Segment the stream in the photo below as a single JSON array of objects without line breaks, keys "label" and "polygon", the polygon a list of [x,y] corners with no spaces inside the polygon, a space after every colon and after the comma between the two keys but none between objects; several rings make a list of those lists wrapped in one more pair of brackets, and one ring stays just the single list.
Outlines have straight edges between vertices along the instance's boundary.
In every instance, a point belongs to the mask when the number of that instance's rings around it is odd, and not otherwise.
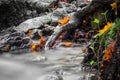
[{"label": "stream", "polygon": [[[43,51],[38,53],[32,53],[27,51],[11,52],[13,54],[7,53],[5,53],[0,56],[0,80],[88,80],[86,79],[80,79],[84,76],[88,74],[87,73],[81,70],[81,62],[83,58],[83,55],[82,50],[84,47],[83,45],[82,47],[68,48],[59,48],[52,50]],[[21,54],[15,54],[17,53],[23,53]]]}]

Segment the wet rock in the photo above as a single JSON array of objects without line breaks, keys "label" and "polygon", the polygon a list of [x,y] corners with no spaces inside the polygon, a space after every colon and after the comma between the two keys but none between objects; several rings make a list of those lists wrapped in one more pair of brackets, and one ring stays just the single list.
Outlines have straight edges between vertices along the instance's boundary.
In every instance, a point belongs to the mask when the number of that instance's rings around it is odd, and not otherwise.
[{"label": "wet rock", "polygon": [[88,5],[86,3],[82,3],[77,6],[81,8],[82,8]]},{"label": "wet rock", "polygon": [[28,30],[33,29],[41,28],[43,25],[44,24],[49,23],[51,20],[50,16],[45,15],[45,16],[38,17],[31,19],[29,19],[25,21],[18,26],[17,26],[16,30],[19,30],[17,31],[21,32],[24,31],[22,32],[27,32]]},{"label": "wet rock", "polygon": [[31,34],[30,37],[32,39],[38,40],[39,39],[39,35],[41,32],[41,30],[37,29],[33,29]]},{"label": "wet rock", "polygon": [[76,57],[71,56],[67,58],[66,61],[67,62],[71,62],[75,61]]},{"label": "wet rock", "polygon": [[80,67],[75,67],[71,69],[76,72],[80,72],[81,71],[81,67],[79,66]]},{"label": "wet rock", "polygon": [[[36,29],[30,30],[33,32],[29,34],[31,35],[29,35],[31,39],[36,40],[38,40],[40,38],[39,34],[42,34],[42,36],[47,37],[51,35],[55,27],[53,26],[45,25],[40,29]],[[29,33],[28,31],[27,33]]]},{"label": "wet rock", "polygon": [[61,19],[66,15],[66,13],[65,9],[61,8],[59,8],[54,11],[53,12],[51,15],[52,21],[52,22],[56,22]]},{"label": "wet rock", "polygon": [[74,5],[64,2],[59,2],[58,4],[58,8],[59,7],[61,8],[70,7]]},{"label": "wet rock", "polygon": [[51,4],[57,1],[58,0],[1,0],[0,3],[0,18],[1,16],[0,23],[0,27],[1,25],[0,30],[1,30],[5,28],[8,28],[12,26],[16,26],[20,24],[22,22],[28,19],[39,16],[40,13],[43,12],[48,12],[48,8],[50,5]]},{"label": "wet rock", "polygon": [[[25,21],[16,27],[15,30],[19,31],[17,32],[23,32],[21,31],[26,32],[31,29],[34,29],[41,28],[39,29],[44,28],[44,24],[50,23],[54,23],[58,21],[60,19],[61,19],[66,15],[62,13],[61,10],[57,10],[52,13],[50,13],[46,15],[40,16],[42,17],[38,17],[31,19],[29,19]],[[62,9],[62,11],[63,11],[63,10]]]},{"label": "wet rock", "polygon": [[[52,12],[51,13],[47,13],[39,17],[34,17],[36,18],[29,19],[23,22],[19,25],[17,26],[16,30],[21,31],[27,32],[28,30],[33,29],[41,28],[45,25],[43,24],[47,24],[51,23],[51,24],[59,22],[57,21],[61,19],[62,19],[66,16],[68,16],[68,14],[73,15],[71,13],[75,12],[76,10],[77,12],[77,8],[76,8],[72,5],[69,4],[67,5],[63,8],[58,8]],[[29,13],[31,13],[30,11]]]},{"label": "wet rock", "polygon": [[62,2],[60,3],[63,9],[65,9],[67,13],[77,12],[75,11],[77,11],[77,7],[73,4],[71,4]]},{"label": "wet rock", "polygon": [[[11,31],[6,32],[8,31],[6,30],[5,34],[4,31],[3,32],[4,34],[1,34],[0,37],[0,46],[1,44],[0,49],[1,52],[5,52],[11,50],[15,50],[29,48],[30,47],[32,43],[31,39],[26,36],[25,33],[20,32],[22,33],[16,32],[16,31],[12,33]],[[8,30],[9,30],[9,29],[8,28]]]},{"label": "wet rock", "polygon": [[63,76],[71,74],[71,73],[65,71],[61,69],[59,70],[57,70],[52,73],[55,75],[59,75]]},{"label": "wet rock", "polygon": [[22,38],[24,37],[18,37],[14,38],[9,38],[9,41],[8,39],[7,44],[10,44],[11,48],[11,50],[21,49],[28,48],[30,47],[32,43],[30,39],[26,37]]},{"label": "wet rock", "polygon": [[41,30],[43,31],[41,31],[44,37],[45,35],[46,37],[51,35],[53,32],[55,28],[54,26],[44,25],[45,27],[45,28]]},{"label": "wet rock", "polygon": [[48,76],[45,80],[64,80],[62,76],[58,75],[52,75]]},{"label": "wet rock", "polygon": [[85,74],[78,79],[79,80],[98,80],[95,76],[94,74],[88,73],[89,74]]},{"label": "wet rock", "polygon": [[96,77],[98,76],[92,75],[90,78],[90,80],[100,80]]},{"label": "wet rock", "polygon": [[10,49],[10,45],[8,44],[4,45],[1,45],[0,48],[0,53],[4,52],[8,52]]},{"label": "wet rock", "polygon": [[32,60],[36,62],[38,61],[42,62],[47,60],[48,59],[44,56],[37,56]]}]

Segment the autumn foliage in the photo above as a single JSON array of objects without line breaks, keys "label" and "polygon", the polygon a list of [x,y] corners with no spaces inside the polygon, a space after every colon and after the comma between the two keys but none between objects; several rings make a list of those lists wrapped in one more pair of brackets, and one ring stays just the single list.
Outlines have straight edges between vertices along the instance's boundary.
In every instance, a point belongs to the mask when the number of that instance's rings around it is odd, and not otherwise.
[{"label": "autumn foliage", "polygon": [[46,42],[46,39],[44,38],[43,37],[40,33],[39,35],[40,39],[39,37],[39,43],[33,43],[31,46],[32,51],[37,51],[38,48],[42,49],[44,46]]},{"label": "autumn foliage", "polygon": [[65,24],[70,20],[71,20],[72,16],[68,17],[69,18],[65,17],[62,19],[57,22],[59,22],[61,26]]},{"label": "autumn foliage", "polygon": [[115,49],[116,41],[112,41],[108,46],[108,48],[104,50],[104,52],[103,59],[104,59],[101,65],[102,67],[106,67],[110,61],[110,59],[111,59],[113,54],[115,51]]}]

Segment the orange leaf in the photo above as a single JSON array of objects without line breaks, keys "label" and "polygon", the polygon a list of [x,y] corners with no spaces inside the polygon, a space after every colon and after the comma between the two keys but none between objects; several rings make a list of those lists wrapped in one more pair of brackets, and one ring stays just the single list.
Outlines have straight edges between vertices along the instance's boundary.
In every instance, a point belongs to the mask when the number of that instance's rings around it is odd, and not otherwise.
[{"label": "orange leaf", "polygon": [[68,17],[69,18],[65,17],[62,19],[58,21],[61,25],[62,25],[66,24],[70,19],[71,21],[72,16]]},{"label": "orange leaf", "polygon": [[29,30],[27,33],[28,37],[29,36],[32,34],[32,30]]},{"label": "orange leaf", "polygon": [[100,65],[103,67],[106,67],[107,66],[109,62],[105,60],[106,61],[102,61],[104,62]]},{"label": "orange leaf", "polygon": [[81,51],[84,53],[88,52],[87,51],[87,48],[86,48]]},{"label": "orange leaf", "polygon": [[46,41],[42,36],[39,40],[40,44],[39,42],[39,47],[43,47],[45,45]]},{"label": "orange leaf", "polygon": [[112,51],[110,52],[114,52],[115,48],[116,41],[112,41],[108,46],[108,48]]},{"label": "orange leaf", "polygon": [[109,44],[107,49],[103,51],[106,53],[103,55],[104,60],[105,59],[101,65],[102,67],[106,67],[108,64],[111,58],[113,53],[114,53],[115,49],[116,41],[111,41],[111,43]]},{"label": "orange leaf", "polygon": [[59,44],[65,47],[72,47],[74,43],[72,42],[62,42]]},{"label": "orange leaf", "polygon": [[59,39],[62,39],[63,37],[62,33],[59,37]]},{"label": "orange leaf", "polygon": [[108,47],[105,51],[104,49],[105,54],[103,56],[104,59],[108,61],[111,59],[113,52],[114,54],[116,41],[112,41],[108,46]]},{"label": "orange leaf", "polygon": [[32,44],[31,48],[33,50],[31,51],[36,51],[36,50],[39,46],[39,44]]}]

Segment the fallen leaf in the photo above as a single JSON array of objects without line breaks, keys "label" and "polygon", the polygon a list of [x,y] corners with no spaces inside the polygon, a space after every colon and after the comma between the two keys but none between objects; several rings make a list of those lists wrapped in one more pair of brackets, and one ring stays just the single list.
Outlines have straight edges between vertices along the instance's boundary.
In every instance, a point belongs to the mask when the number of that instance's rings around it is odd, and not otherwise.
[{"label": "fallen leaf", "polygon": [[31,48],[34,53],[39,46],[39,44],[33,44],[32,43]]},{"label": "fallen leaf", "polygon": [[62,33],[59,37],[59,39],[62,39],[63,37]]},{"label": "fallen leaf", "polygon": [[83,23],[86,23],[86,20],[83,20]]},{"label": "fallen leaf", "polygon": [[41,37],[39,40],[39,47],[43,47],[44,46],[46,42],[45,38]]},{"label": "fallen leaf", "polygon": [[62,19],[58,21],[61,25],[61,26],[65,24],[70,20],[71,20],[72,16],[68,17],[69,18],[65,17]]},{"label": "fallen leaf", "polygon": [[72,47],[74,43],[72,42],[61,42],[60,45],[66,47]]},{"label": "fallen leaf", "polygon": [[109,5],[113,8],[111,9],[116,9],[117,7],[117,3],[115,2]]},{"label": "fallen leaf", "polygon": [[86,48],[81,51],[84,53],[88,52],[87,51],[87,48]]},{"label": "fallen leaf", "polygon": [[109,47],[105,50],[104,51],[105,54],[103,56],[104,60],[109,61],[111,59],[113,52],[114,54],[115,49],[116,41],[112,41],[108,46]]},{"label": "fallen leaf", "polygon": [[27,35],[30,36],[31,35],[33,31],[32,30],[28,30]]},{"label": "fallen leaf", "polygon": [[98,35],[101,34],[103,34],[104,33],[112,27],[113,23],[109,22],[107,22],[107,25],[103,26],[105,27],[97,32],[99,32]]},{"label": "fallen leaf", "polygon": [[117,14],[117,2],[115,2],[109,5],[113,8],[111,9],[114,9],[115,13],[116,16]]},{"label": "fallen leaf", "polygon": [[111,59],[112,55],[111,51],[108,49],[107,49],[103,51],[105,52],[105,53],[103,57],[105,59],[103,60],[109,61]]}]

